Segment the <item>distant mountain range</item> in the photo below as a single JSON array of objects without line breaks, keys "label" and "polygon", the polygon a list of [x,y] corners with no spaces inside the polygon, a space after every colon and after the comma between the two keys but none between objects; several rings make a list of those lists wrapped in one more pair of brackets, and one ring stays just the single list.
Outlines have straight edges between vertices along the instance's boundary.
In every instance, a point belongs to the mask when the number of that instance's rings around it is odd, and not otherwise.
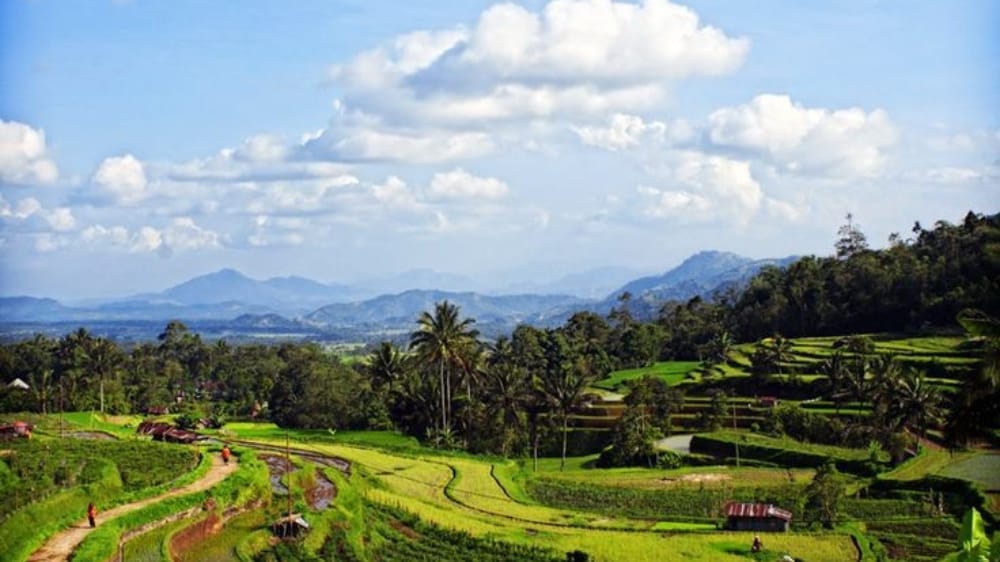
[{"label": "distant mountain range", "polygon": [[[705,251],[694,255],[662,275],[633,278],[634,271],[621,268],[601,268],[536,285],[520,286],[537,290],[515,294],[487,294],[467,290],[475,282],[465,277],[420,270],[352,285],[327,284],[301,277],[280,277],[257,281],[229,268],[199,276],[158,293],[141,294],[86,306],[67,306],[53,299],[26,297],[0,298],[0,337],[18,337],[38,331],[57,335],[80,325],[97,328],[109,335],[132,339],[153,338],[166,320],[181,319],[208,337],[247,338],[305,338],[329,341],[365,341],[409,332],[420,312],[431,309],[435,303],[446,299],[461,307],[462,314],[474,318],[484,335],[491,336],[508,331],[521,322],[545,327],[559,325],[576,311],[589,310],[606,315],[624,292],[631,293],[631,312],[641,318],[652,318],[664,301],[684,301],[696,295],[707,297],[726,287],[742,285],[766,265],[783,267],[797,258],[757,260],[723,252]],[[573,287],[572,294],[559,294],[555,289]]]}]

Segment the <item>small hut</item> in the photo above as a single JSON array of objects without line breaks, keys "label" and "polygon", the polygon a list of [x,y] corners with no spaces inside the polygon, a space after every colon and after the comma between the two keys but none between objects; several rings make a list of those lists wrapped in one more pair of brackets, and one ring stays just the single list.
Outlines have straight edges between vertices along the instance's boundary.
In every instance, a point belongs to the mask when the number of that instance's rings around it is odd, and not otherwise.
[{"label": "small hut", "polygon": [[792,513],[769,504],[729,502],[725,507],[726,519],[726,528],[730,530],[742,531],[787,532],[792,518]]},{"label": "small hut", "polygon": [[32,424],[22,421],[16,421],[13,423],[0,425],[0,440],[9,440],[19,438],[31,438],[32,431],[34,427]]},{"label": "small hut", "polygon": [[137,434],[152,436],[152,440],[186,444],[190,444],[207,438],[196,433],[178,428],[170,424],[163,422],[143,421],[137,428]]},{"label": "small hut", "polygon": [[284,539],[293,539],[297,538],[309,530],[310,526],[304,519],[301,514],[295,514],[293,513],[279,519],[271,525],[272,530],[277,537]]}]

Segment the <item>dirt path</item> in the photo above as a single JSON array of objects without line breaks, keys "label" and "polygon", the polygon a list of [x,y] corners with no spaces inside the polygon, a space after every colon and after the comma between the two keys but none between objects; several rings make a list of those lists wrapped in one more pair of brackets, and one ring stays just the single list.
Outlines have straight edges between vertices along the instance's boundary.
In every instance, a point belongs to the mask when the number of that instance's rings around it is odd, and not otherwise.
[{"label": "dirt path", "polygon": [[[168,498],[206,490],[216,485],[237,470],[238,464],[233,460],[226,466],[217,454],[212,453],[212,465],[207,474],[200,479],[183,487],[177,488],[160,495],[135,502],[118,506],[98,513],[97,521],[98,525],[104,522],[134,511]],[[84,517],[67,529],[53,536],[38,550],[28,558],[28,562],[51,562],[68,560],[71,554],[92,530]]]}]

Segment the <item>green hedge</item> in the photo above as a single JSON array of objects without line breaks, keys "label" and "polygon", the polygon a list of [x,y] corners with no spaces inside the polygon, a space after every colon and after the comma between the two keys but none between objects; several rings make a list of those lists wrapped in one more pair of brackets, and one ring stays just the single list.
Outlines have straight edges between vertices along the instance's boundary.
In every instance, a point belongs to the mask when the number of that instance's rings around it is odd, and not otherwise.
[{"label": "green hedge", "polygon": [[5,560],[16,561],[27,559],[33,552],[43,545],[46,539],[80,519],[85,512],[89,502],[93,501],[99,504],[106,504],[122,492],[122,482],[118,471],[112,462],[101,459],[95,459],[87,465],[92,471],[100,473],[89,484],[72,488],[52,495],[45,499],[28,505],[14,513],[0,527],[0,548]]},{"label": "green hedge", "polygon": [[547,477],[533,477],[526,482],[526,491],[538,502],[556,507],[589,511],[608,515],[652,519],[668,518],[674,520],[708,523],[719,522],[723,516],[723,506],[730,500],[771,503],[789,510],[796,514],[800,514],[804,486],[791,484],[758,488],[719,488],[655,490],[606,486]]},{"label": "green hedge", "polygon": [[872,476],[889,466],[886,462],[867,459],[867,451],[810,445],[789,440],[772,439],[753,434],[743,434],[719,432],[693,436],[690,447],[691,453],[711,455],[720,458],[737,457],[737,445],[740,458],[766,462],[785,467],[806,468],[817,468],[829,462],[833,462],[839,471],[864,476]]}]

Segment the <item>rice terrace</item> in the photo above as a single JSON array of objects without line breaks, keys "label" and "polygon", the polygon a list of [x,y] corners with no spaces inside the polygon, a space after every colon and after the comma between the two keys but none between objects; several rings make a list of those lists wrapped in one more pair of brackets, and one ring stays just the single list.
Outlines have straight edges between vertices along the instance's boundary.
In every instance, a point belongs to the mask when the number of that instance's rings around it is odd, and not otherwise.
[{"label": "rice terrace", "polygon": [[[785,302],[807,263],[835,294],[866,264],[957,246],[968,278],[996,284],[997,263],[977,257],[984,242],[1000,239],[999,218],[970,215],[962,226],[940,225],[913,245],[834,258],[806,258],[783,269],[769,268],[750,280],[738,299],[667,303],[651,321],[634,317],[627,294],[607,316],[578,311],[555,329],[520,325],[510,334],[485,341],[458,307],[444,300],[417,317],[404,345],[384,340],[348,355],[310,343],[238,344],[204,341],[181,322],[170,322],[154,343],[120,344],[81,328],[55,340],[41,335],[0,347],[5,380],[0,449],[0,552],[10,561],[203,560],[788,560],[827,561],[943,559],[995,527],[1000,498],[996,369],[998,320],[986,313],[997,297],[972,291],[943,311],[920,304],[934,295],[935,279],[961,264],[924,272],[926,287],[905,319],[814,301]],[[884,330],[820,335],[850,324]]]},{"label": "rice terrace", "polygon": [[0,13],[0,562],[1000,562],[1000,39],[1000,2],[610,0],[300,1],[1,0]]}]

